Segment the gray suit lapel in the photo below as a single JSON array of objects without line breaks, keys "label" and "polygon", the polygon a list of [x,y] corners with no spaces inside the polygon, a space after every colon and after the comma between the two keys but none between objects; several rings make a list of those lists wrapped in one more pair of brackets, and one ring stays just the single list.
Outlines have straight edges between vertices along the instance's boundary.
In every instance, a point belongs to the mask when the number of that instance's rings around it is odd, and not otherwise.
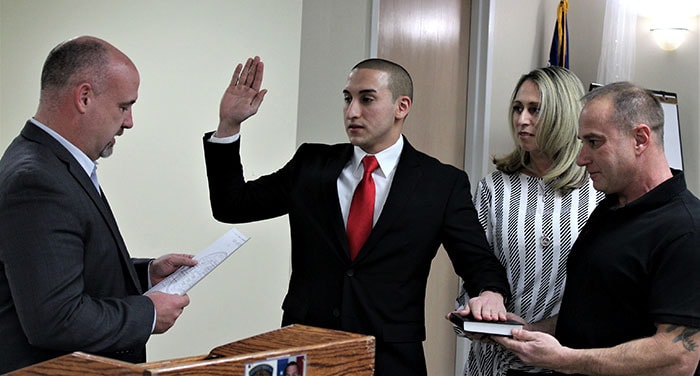
[{"label": "gray suit lapel", "polygon": [[127,270],[136,289],[139,293],[143,292],[134,268],[128,251],[119,231],[116,221],[106,200],[101,196],[84,170],[71,154],[57,141],[45,132],[31,123],[27,123],[22,131],[22,135],[49,148],[65,165],[69,173],[80,185],[102,216],[107,224],[118,246],[120,255],[124,268]]}]

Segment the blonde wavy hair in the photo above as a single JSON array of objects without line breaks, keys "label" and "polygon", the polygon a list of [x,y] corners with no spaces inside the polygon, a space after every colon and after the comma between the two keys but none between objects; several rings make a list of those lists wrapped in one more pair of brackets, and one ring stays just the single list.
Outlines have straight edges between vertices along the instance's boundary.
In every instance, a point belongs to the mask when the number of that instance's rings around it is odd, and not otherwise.
[{"label": "blonde wavy hair", "polygon": [[[561,193],[566,193],[581,186],[586,182],[587,176],[585,169],[576,165],[576,161],[581,145],[577,137],[579,113],[582,107],[581,99],[584,94],[584,88],[579,78],[569,70],[556,66],[552,66],[534,70],[522,76],[516,85],[511,97],[511,103],[513,103],[518,91],[524,82],[529,80],[537,85],[540,95],[540,107],[537,125],[536,141],[541,152],[553,161],[552,165],[542,178],[555,189]],[[513,174],[525,168],[530,161],[530,153],[522,150],[518,141],[517,134],[512,124],[514,106],[510,105],[508,124],[516,148],[505,156],[492,158],[497,169],[507,174]]]}]

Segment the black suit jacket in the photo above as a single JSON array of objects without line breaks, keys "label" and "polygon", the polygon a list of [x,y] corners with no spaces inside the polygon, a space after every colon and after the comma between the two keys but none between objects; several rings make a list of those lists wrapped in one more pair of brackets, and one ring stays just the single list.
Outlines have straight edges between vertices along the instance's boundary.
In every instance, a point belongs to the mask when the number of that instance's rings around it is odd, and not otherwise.
[{"label": "black suit jacket", "polygon": [[150,335],[155,309],[149,298],[141,295],[147,279],[147,260],[131,260],[111,211],[83,169],[69,152],[53,138],[35,125],[27,123],[21,133],[6,150],[0,162],[0,373],[75,351],[82,351],[133,362],[145,362],[145,344]]},{"label": "black suit jacket", "polygon": [[[485,288],[509,294],[509,287],[504,269],[489,248],[471,200],[468,178],[464,172],[417,151],[406,140],[385,205],[367,241],[354,261],[350,259],[347,238],[337,193],[337,178],[352,156],[353,146],[349,144],[329,145],[303,144],[289,163],[275,173],[245,183],[239,153],[240,142],[224,145],[207,142],[207,133],[204,144],[211,204],[215,219],[229,223],[249,222],[288,214],[291,233],[292,255],[292,272],[286,297],[283,303],[283,325],[298,323],[373,335],[377,340],[377,375],[425,374],[422,342],[425,338],[424,307],[427,281],[431,263],[441,244],[445,247],[457,274],[461,276],[470,295],[475,297]],[[454,307],[444,307],[446,312]]]}]

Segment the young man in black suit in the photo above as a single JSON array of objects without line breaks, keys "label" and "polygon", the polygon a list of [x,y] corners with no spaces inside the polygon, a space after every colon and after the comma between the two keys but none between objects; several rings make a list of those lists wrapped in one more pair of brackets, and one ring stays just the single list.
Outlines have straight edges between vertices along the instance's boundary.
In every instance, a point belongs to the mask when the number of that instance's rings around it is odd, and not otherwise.
[{"label": "young man in black suit", "polygon": [[[422,343],[425,339],[424,307],[426,286],[431,262],[442,243],[445,247],[456,271],[464,280],[471,299],[469,308],[476,317],[491,320],[505,319],[504,299],[508,297],[509,288],[504,269],[489,249],[471,201],[467,174],[414,149],[402,134],[402,127],[412,105],[412,83],[409,74],[400,66],[387,60],[371,59],[359,63],[351,71],[343,91],[345,127],[350,143],[334,145],[304,144],[281,170],[245,183],[239,153],[241,123],[257,111],[267,91],[262,89],[263,63],[256,57],[237,67],[221,102],[219,125],[215,133],[205,134],[204,144],[212,210],[215,218],[226,223],[239,223],[289,215],[292,247],[292,273],[284,305],[283,325],[296,323],[373,335],[376,339],[376,375],[427,375]],[[373,182],[365,234],[358,241],[354,231],[364,226],[355,222],[353,196],[362,179]],[[365,156],[376,161],[377,169],[363,179]]]}]

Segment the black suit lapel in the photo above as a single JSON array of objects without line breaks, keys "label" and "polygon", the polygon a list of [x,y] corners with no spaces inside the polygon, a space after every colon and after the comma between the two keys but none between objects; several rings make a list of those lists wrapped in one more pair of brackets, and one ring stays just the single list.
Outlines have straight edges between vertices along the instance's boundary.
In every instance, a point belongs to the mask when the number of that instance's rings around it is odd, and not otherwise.
[{"label": "black suit lapel", "polygon": [[407,139],[404,137],[404,145],[386,201],[381,213],[366,242],[355,261],[361,260],[363,256],[372,252],[372,250],[377,244],[386,234],[395,220],[403,215],[418,185],[423,174],[421,170],[417,157],[417,151],[409,144]]},{"label": "black suit lapel", "polygon": [[333,248],[339,258],[345,262],[349,261],[349,248],[346,231],[341,209],[338,195],[337,180],[345,166],[352,157],[354,149],[349,143],[347,148],[343,148],[341,152],[329,159],[325,169],[329,174],[327,179],[323,179],[323,199],[319,202],[326,203],[327,207],[323,211],[328,214],[327,220],[329,221],[332,234],[330,238],[333,243]]}]

